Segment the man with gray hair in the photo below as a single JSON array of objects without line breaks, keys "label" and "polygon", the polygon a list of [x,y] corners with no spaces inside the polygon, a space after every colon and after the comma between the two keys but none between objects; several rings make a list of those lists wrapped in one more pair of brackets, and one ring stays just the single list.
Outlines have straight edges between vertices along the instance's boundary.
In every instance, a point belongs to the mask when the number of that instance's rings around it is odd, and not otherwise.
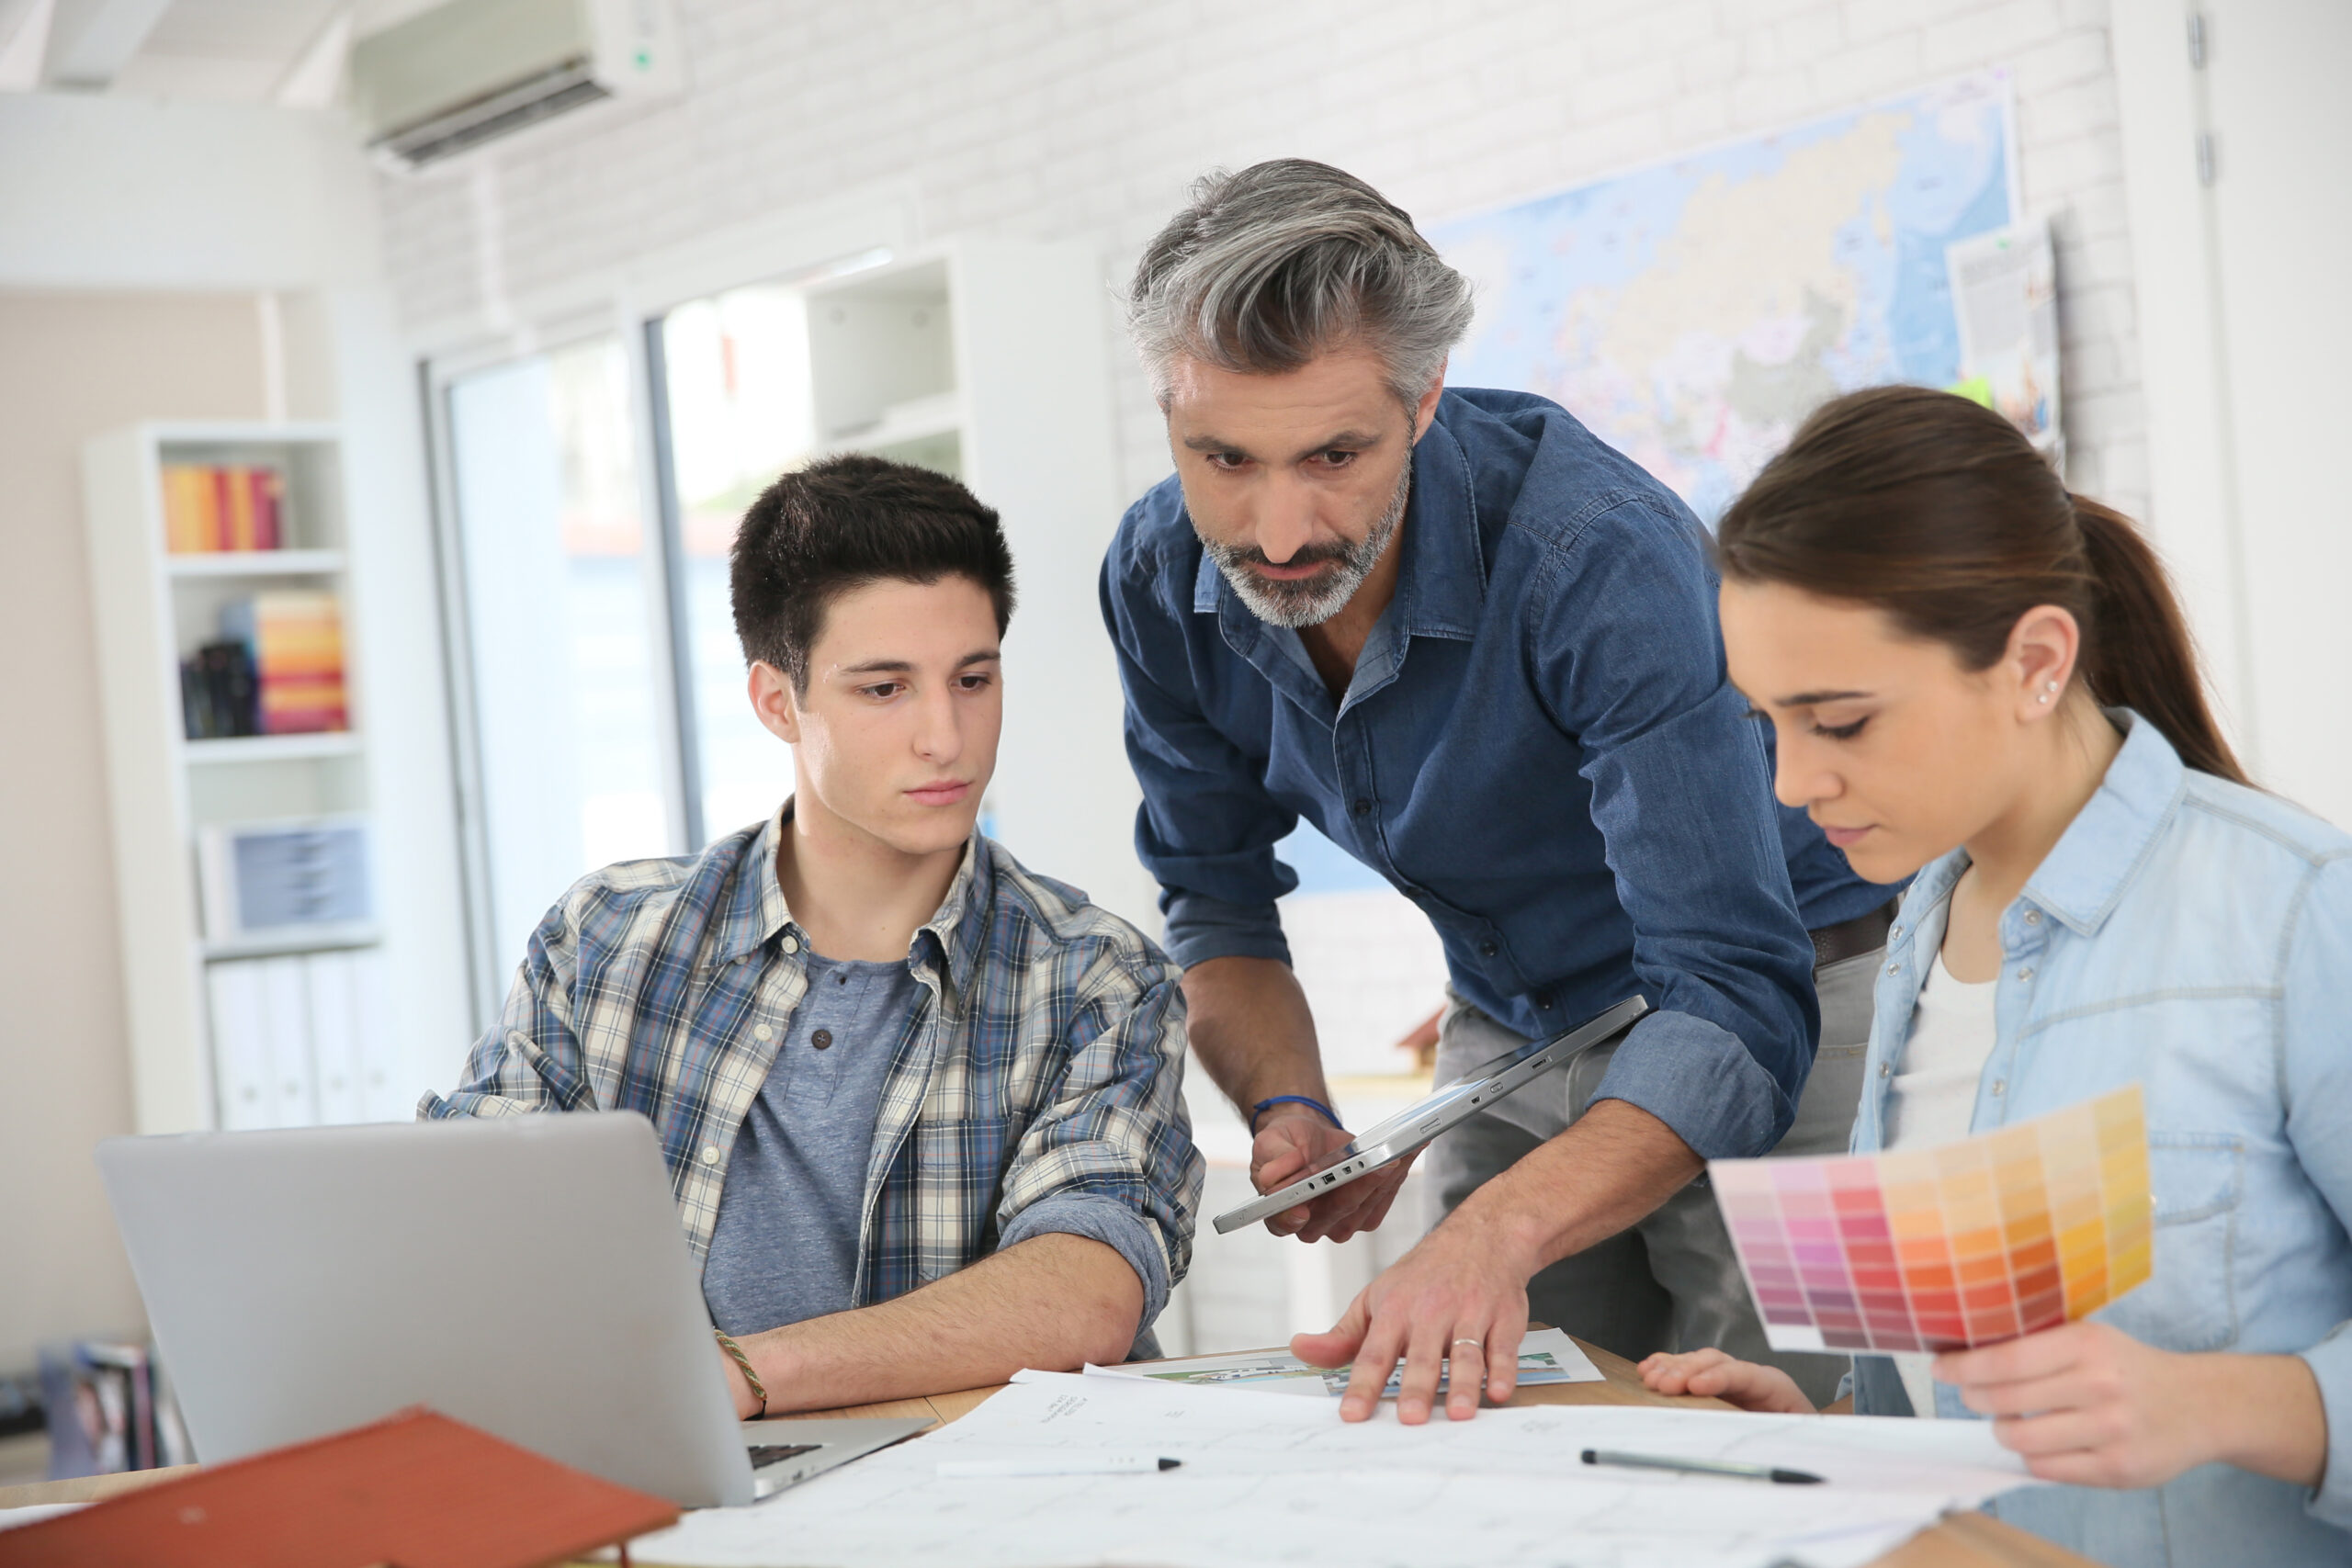
[{"label": "man with gray hair", "polygon": [[[1143,789],[1137,851],[1162,884],[1168,947],[1183,968],[1191,1047],[1253,1127],[1252,1180],[1270,1191],[1345,1144],[1274,903],[1297,882],[1273,848],[1304,818],[1419,906],[1442,937],[1451,979],[1438,1060],[1442,1077],[1565,1029],[1639,991],[1657,1009],[1616,1047],[1540,1081],[1439,1143],[1431,1158],[1445,1220],[1360,1295],[1333,1331],[1293,1341],[1303,1359],[1354,1366],[1342,1414],[1362,1420],[1401,1356],[1400,1417],[1427,1420],[1442,1359],[1485,1363],[1487,1392],[1508,1396],[1529,1312],[1626,1356],[1717,1344],[1747,1359],[1770,1358],[1702,1173],[1706,1157],[1842,1150],[1853,1114],[1889,891],[1860,881],[1804,817],[1774,807],[1766,739],[1727,682],[1702,529],[1674,494],[1541,397],[1443,387],[1445,359],[1473,315],[1467,285],[1376,190],[1329,165],[1286,159],[1207,178],[1145,252],[1130,290],[1127,322],[1165,415],[1177,471],[1125,513],[1103,566],[1101,596],[1126,690],[1128,751]],[[1398,1168],[1276,1217],[1276,1232],[1341,1239],[1381,1222],[1404,1174]],[[1481,1380],[1452,1379],[1449,1414],[1474,1414]],[[1826,1395],[1842,1365],[1815,1357],[1799,1380]]]}]

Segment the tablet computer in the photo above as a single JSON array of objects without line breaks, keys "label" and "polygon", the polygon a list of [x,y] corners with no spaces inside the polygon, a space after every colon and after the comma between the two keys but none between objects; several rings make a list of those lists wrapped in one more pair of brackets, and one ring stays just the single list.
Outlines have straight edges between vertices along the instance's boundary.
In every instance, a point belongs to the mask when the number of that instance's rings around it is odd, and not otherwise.
[{"label": "tablet computer", "polygon": [[1316,1169],[1285,1186],[1214,1218],[1216,1232],[1227,1235],[1403,1159],[1462,1121],[1588,1052],[1617,1038],[1653,1010],[1644,997],[1636,996],[1616,1005],[1579,1027],[1539,1043],[1499,1055],[1442,1087],[1401,1113],[1361,1134],[1341,1148],[1332,1151]]}]

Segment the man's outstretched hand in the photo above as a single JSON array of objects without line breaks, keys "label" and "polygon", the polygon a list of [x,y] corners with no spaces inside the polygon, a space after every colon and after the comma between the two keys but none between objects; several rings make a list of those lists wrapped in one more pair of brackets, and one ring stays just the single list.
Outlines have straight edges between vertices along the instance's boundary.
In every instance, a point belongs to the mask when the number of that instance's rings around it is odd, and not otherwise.
[{"label": "man's outstretched hand", "polygon": [[1447,1414],[1454,1420],[1469,1419],[1479,1406],[1481,1392],[1498,1404],[1515,1391],[1519,1348],[1528,1326],[1526,1282],[1533,1269],[1487,1225],[1461,1223],[1459,1214],[1433,1231],[1361,1293],[1329,1332],[1295,1336],[1290,1348],[1303,1361],[1326,1368],[1350,1364],[1350,1381],[1340,1411],[1346,1421],[1369,1419],[1399,1358],[1405,1360],[1397,1417],[1408,1425],[1428,1421],[1444,1361],[1457,1356],[1446,1399]]},{"label": "man's outstretched hand", "polygon": [[[1251,1149],[1251,1179],[1261,1195],[1298,1179],[1346,1145],[1354,1134],[1333,1125],[1310,1108],[1284,1102],[1261,1114]],[[1385,1217],[1413,1160],[1408,1157],[1306,1203],[1279,1213],[1266,1221],[1267,1228],[1277,1235],[1297,1235],[1302,1241],[1345,1241],[1360,1232],[1375,1229]]]},{"label": "man's outstretched hand", "polygon": [[1483,1355],[1487,1396],[1500,1403],[1516,1390],[1517,1350],[1527,1325],[1526,1281],[1542,1267],[1617,1233],[1648,1213],[1703,1168],[1703,1163],[1672,1129],[1650,1112],[1612,1098],[1593,1105],[1577,1123],[1482,1187],[1407,1255],[1367,1287],[1331,1332],[1295,1337],[1292,1349],[1301,1359],[1325,1368],[1352,1363],[1340,1414],[1350,1421],[1369,1418],[1399,1357],[1406,1361],[1398,1405],[1399,1419],[1411,1425],[1428,1420],[1441,1365],[1453,1349],[1463,1351],[1464,1375],[1453,1380],[1446,1401],[1449,1416],[1463,1420],[1476,1414],[1480,1388],[1468,1369]]}]

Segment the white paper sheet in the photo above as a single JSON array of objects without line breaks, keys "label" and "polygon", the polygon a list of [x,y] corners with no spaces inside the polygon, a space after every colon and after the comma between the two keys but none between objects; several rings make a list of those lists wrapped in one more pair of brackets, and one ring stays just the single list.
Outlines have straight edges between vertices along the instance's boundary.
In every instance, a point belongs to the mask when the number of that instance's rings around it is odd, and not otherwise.
[{"label": "white paper sheet", "polygon": [[[1108,1367],[1087,1365],[1086,1374],[1285,1394],[1338,1398],[1347,1388],[1349,1370],[1314,1368],[1282,1350],[1265,1350]],[[1519,1352],[1519,1385],[1527,1386],[1606,1381],[1603,1375],[1564,1330],[1547,1329],[1525,1335]],[[1397,1397],[1401,1382],[1402,1362],[1384,1390],[1383,1398]],[[1438,1387],[1442,1393],[1450,1387],[1450,1361],[1442,1371]]]},{"label": "white paper sheet", "polygon": [[1948,277],[1960,337],[1962,385],[1978,378],[1990,405],[2018,426],[2040,451],[2062,465],[2064,454],[2060,387],[2061,366],[2053,250],[2048,222],[2032,220],[1953,242],[1946,250]]},{"label": "white paper sheet", "polygon": [[[1984,1424],[1763,1416],[1646,1407],[1543,1406],[1486,1411],[1471,1421],[1402,1427],[1388,1406],[1365,1424],[1343,1424],[1327,1402],[1119,1378],[1028,1372],[964,1419],[827,1474],[752,1508],[705,1510],[631,1548],[637,1562],[690,1568],[889,1568],[952,1562],[970,1568],[1071,1568],[1082,1564],[1216,1568],[1347,1562],[1353,1568],[1555,1567],[1570,1558],[1583,1568],[1756,1568],[1785,1559],[1822,1568],[1864,1563],[1951,1509],[2030,1482]],[[944,1482],[939,1461],[1071,1451],[1161,1454],[1183,1461],[1181,1470],[1148,1475]],[[1582,1466],[1584,1447],[1693,1458],[1731,1458],[1813,1471],[1828,1484],[1794,1486]]]}]

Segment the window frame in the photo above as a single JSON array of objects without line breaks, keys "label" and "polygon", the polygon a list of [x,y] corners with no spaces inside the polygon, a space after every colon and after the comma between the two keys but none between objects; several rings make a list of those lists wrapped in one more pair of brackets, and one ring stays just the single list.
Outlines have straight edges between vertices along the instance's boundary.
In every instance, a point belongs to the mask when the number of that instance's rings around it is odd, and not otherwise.
[{"label": "window frame", "polygon": [[788,215],[670,250],[520,303],[500,297],[484,276],[485,304],[472,314],[412,333],[429,493],[458,832],[470,997],[476,1034],[494,1026],[519,955],[499,951],[493,909],[470,591],[456,488],[450,392],[466,377],[599,338],[617,338],[625,359],[639,509],[657,542],[643,557],[648,621],[657,667],[651,671],[660,784],[671,854],[692,854],[706,842],[680,503],[676,490],[662,333],[669,314],[684,306],[747,286],[797,287],[888,264],[905,254],[915,232],[909,199],[888,194],[820,213]]}]

